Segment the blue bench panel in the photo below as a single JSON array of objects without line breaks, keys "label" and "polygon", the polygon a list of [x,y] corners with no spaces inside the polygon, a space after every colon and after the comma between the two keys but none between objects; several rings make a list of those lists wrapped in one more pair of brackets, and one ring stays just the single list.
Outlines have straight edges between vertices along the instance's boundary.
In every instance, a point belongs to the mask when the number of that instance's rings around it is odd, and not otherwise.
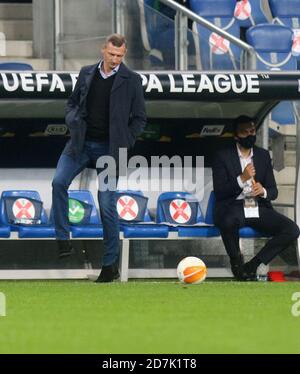
[{"label": "blue bench panel", "polygon": [[18,232],[19,238],[55,238],[55,229],[53,225],[30,225],[24,226],[26,225],[20,225],[18,228]]},{"label": "blue bench panel", "polygon": [[75,238],[103,238],[103,226],[101,225],[81,225],[79,226],[71,226],[70,231],[71,229],[72,237]]},{"label": "blue bench panel", "polygon": [[3,238],[9,238],[10,234],[10,230],[9,226],[1,225],[0,228],[0,237]]},{"label": "blue bench panel", "polygon": [[263,238],[270,237],[270,235],[265,234],[261,233],[254,229],[250,227],[244,227],[239,230],[240,238]]},{"label": "blue bench panel", "polygon": [[130,224],[126,225],[123,225],[124,238],[167,238],[169,233],[168,226],[164,225],[150,224]]},{"label": "blue bench panel", "polygon": [[20,62],[1,62],[0,65],[0,70],[6,70],[11,71],[9,70],[18,71],[22,71],[33,70],[33,69],[32,65],[26,63]]},{"label": "blue bench panel", "polygon": [[181,237],[218,237],[220,236],[220,232],[218,228],[214,226],[206,227],[201,227],[197,226],[199,227],[178,227],[178,236]]}]

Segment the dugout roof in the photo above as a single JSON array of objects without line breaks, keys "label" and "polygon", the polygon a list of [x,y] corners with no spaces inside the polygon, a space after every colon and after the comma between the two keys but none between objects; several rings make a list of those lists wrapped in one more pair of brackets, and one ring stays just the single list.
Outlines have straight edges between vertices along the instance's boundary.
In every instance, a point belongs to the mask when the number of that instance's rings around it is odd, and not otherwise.
[{"label": "dugout roof", "polygon": [[[256,119],[259,127],[267,113],[281,100],[298,100],[300,96],[300,73],[296,72],[219,72],[191,72],[157,71],[145,72],[139,72],[142,79],[145,94],[147,114],[148,118],[204,120],[206,125],[224,123],[229,132],[232,119],[242,114],[251,116]],[[7,119],[59,119],[63,120],[65,103],[77,80],[78,72],[56,72],[48,71],[42,72],[28,71],[24,72],[14,71],[1,71],[0,76],[0,120]]]}]

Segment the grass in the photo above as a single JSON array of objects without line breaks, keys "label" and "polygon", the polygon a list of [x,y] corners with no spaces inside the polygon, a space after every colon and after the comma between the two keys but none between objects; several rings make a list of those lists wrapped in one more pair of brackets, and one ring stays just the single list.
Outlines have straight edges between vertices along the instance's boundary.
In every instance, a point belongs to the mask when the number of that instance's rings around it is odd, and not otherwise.
[{"label": "grass", "polygon": [[294,302],[291,299],[293,292],[300,292],[300,284],[295,282],[275,283],[267,282],[247,283],[206,281],[199,285],[186,286],[175,282],[136,282],[105,284],[95,284],[88,281],[0,281],[0,291],[6,295],[7,313],[6,317],[0,317],[0,353],[171,353],[300,353],[300,317],[294,317],[290,311]]}]

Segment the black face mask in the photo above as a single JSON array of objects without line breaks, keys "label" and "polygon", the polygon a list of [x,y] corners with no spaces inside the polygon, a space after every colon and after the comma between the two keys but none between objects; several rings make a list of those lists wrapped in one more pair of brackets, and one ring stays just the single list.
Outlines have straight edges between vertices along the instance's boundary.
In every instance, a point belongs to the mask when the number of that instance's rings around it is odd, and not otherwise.
[{"label": "black face mask", "polygon": [[248,135],[248,136],[243,138],[241,137],[237,137],[237,141],[243,148],[248,149],[252,148],[254,145],[256,141],[256,135]]}]

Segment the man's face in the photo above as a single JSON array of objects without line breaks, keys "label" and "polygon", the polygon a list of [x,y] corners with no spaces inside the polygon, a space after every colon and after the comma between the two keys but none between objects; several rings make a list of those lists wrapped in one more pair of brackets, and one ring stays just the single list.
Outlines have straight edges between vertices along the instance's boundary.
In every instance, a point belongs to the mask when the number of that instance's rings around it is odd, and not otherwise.
[{"label": "man's face", "polygon": [[238,125],[236,136],[241,138],[245,138],[250,135],[256,135],[256,130],[255,126],[253,122],[249,122],[247,123],[243,123]]},{"label": "man's face", "polygon": [[123,58],[124,57],[126,53],[126,48],[124,43],[121,47],[117,47],[112,44],[113,43],[108,43],[104,48],[103,46],[102,51],[104,63],[104,68],[106,72],[110,72],[111,71],[122,62]]}]

